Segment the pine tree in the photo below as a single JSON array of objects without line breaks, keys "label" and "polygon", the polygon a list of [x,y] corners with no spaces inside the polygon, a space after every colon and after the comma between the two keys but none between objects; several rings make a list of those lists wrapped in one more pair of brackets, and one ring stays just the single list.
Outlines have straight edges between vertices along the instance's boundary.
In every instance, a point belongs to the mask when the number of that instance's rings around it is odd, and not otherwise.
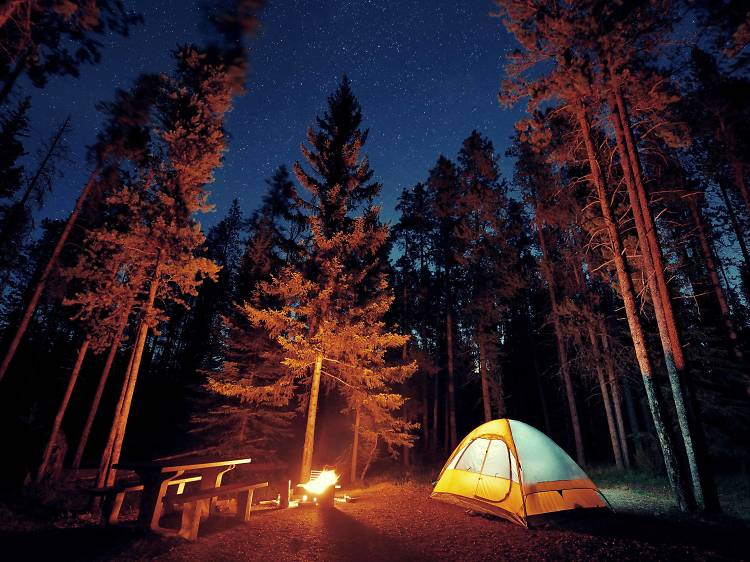
[{"label": "pine tree", "polygon": [[[322,375],[338,382],[350,405],[360,393],[383,395],[388,407],[378,409],[378,423],[372,428],[381,438],[398,426],[388,412],[400,406],[398,395],[387,392],[387,385],[407,378],[415,370],[412,365],[386,366],[385,351],[403,346],[407,338],[388,331],[382,319],[393,301],[379,260],[388,237],[388,229],[377,220],[379,209],[371,204],[381,185],[370,181],[373,174],[365,157],[359,157],[367,132],[360,129],[361,109],[345,77],[335,93],[328,98],[328,108],[323,118],[317,119],[318,130],[309,129],[307,136],[311,146],[302,150],[311,171],[306,171],[300,163],[295,163],[295,174],[307,193],[307,197],[296,195],[296,206],[304,215],[309,235],[305,243],[305,253],[298,263],[285,265],[278,276],[259,284],[255,300],[279,303],[270,307],[245,302],[244,311],[252,325],[264,329],[270,338],[281,346],[283,372],[273,384],[253,389],[284,405],[303,387],[310,385],[300,406],[308,411],[300,478],[303,483],[308,480],[312,464],[314,435]],[[393,422],[383,427],[382,417]]]}]

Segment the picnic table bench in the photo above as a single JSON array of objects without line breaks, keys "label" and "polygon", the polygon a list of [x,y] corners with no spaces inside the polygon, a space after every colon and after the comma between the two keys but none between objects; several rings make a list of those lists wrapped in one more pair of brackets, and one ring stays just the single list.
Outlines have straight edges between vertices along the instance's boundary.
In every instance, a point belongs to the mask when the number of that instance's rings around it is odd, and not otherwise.
[{"label": "picnic table bench", "polygon": [[[256,489],[268,487],[268,482],[260,483],[235,483],[214,488],[185,493],[171,499],[174,504],[183,504],[181,524],[178,535],[188,540],[196,540],[200,521],[209,513],[211,500],[219,496],[235,496],[237,505],[236,518],[242,521],[248,521],[252,507],[253,494]],[[163,500],[168,501],[169,497]]]},{"label": "picnic table bench", "polygon": [[[102,508],[102,519],[105,524],[111,525],[116,524],[119,518],[120,511],[127,493],[140,491],[144,491],[144,484],[131,481],[123,481],[112,486],[89,489],[87,492],[92,495],[104,497]],[[183,493],[187,483],[200,481],[202,477],[198,475],[169,480],[165,501],[172,495],[178,495]]]},{"label": "picnic table bench", "polygon": [[[204,459],[184,460],[167,459],[143,462],[125,462],[115,465],[114,469],[134,471],[140,479],[140,483],[134,486],[142,486],[138,522],[142,528],[163,534],[175,534],[174,530],[159,526],[160,519],[165,507],[170,504],[183,505],[187,502],[175,502],[193,491],[185,492],[185,484],[196,482],[200,492],[211,491],[207,512],[211,510],[218,495],[217,489],[221,487],[223,476],[237,466],[250,463],[251,458],[238,458],[217,461]],[[122,499],[127,491],[136,491],[132,484],[113,495]]]}]

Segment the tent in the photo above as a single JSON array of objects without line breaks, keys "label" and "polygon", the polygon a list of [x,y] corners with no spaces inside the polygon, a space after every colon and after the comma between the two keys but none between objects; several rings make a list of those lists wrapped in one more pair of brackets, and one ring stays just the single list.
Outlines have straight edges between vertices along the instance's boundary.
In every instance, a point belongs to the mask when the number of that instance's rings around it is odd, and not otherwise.
[{"label": "tent", "polygon": [[607,508],[607,501],[597,487],[569,455],[543,433],[525,423],[508,419],[498,419],[483,424],[468,434],[457,447],[441,471],[431,497],[502,517],[521,525],[528,526],[528,517],[581,508]]}]

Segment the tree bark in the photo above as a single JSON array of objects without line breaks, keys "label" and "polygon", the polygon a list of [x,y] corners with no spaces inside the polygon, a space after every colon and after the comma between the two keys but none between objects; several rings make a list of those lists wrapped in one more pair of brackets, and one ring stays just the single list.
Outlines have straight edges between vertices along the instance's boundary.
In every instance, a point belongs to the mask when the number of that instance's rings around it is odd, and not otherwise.
[{"label": "tree bark", "polygon": [[356,479],[357,461],[359,440],[359,436],[361,416],[360,405],[358,404],[356,408],[353,441],[351,461],[350,479],[353,483]]},{"label": "tree bark", "polygon": [[578,121],[585,146],[591,173],[591,181],[596,191],[613,253],[613,259],[635,352],[655,427],[664,459],[667,474],[677,505],[681,511],[687,511],[690,506],[684,488],[682,475],[673,448],[666,424],[663,419],[663,407],[657,394],[657,389],[653,381],[653,370],[646,346],[644,333],[637,309],[634,290],[629,269],[624,257],[624,249],[616,223],[614,219],[604,181],[596,154],[587,117],[582,102],[578,100],[575,104],[575,115]]},{"label": "tree bark", "polygon": [[37,473],[36,482],[38,484],[42,482],[47,471],[52,452],[54,448],[60,428],[80,373],[81,368],[90,343],[90,336],[87,335],[81,345],[62,400],[55,417],[53,424],[43,455],[42,460]]},{"label": "tree bark", "polygon": [[456,448],[457,442],[456,413],[455,400],[455,384],[453,346],[453,317],[451,307],[449,306],[446,319],[447,345],[448,393],[448,418],[449,440],[448,444],[451,451]]},{"label": "tree bark", "polygon": [[369,453],[368,458],[364,467],[360,475],[360,481],[364,481],[365,476],[368,471],[375,454],[378,445],[379,435],[376,435],[374,443],[372,448]]},{"label": "tree bark", "polygon": [[317,412],[323,356],[322,352],[319,352],[316,358],[312,377],[307,419],[300,476],[300,483],[307,483],[310,479],[314,442],[315,427]]},{"label": "tree bark", "polygon": [[714,253],[706,231],[706,227],[697,203],[692,196],[689,200],[689,206],[695,227],[695,231],[697,235],[703,255],[708,275],[719,310],[730,350],[738,360],[742,360],[743,355],[738,345],[738,336],[731,318],[728,303],[717,271]]},{"label": "tree bark", "polygon": [[79,468],[90,434],[106,384],[112,366],[121,342],[122,336],[127,325],[127,321],[129,317],[131,305],[129,303],[126,310],[122,313],[122,317],[119,323],[112,343],[109,350],[95,393],[75,454],[72,466],[75,469]]},{"label": "tree bark", "polygon": [[642,178],[640,163],[635,148],[622,96],[618,91],[617,96],[611,95],[609,101],[611,108],[610,115],[614,130],[622,169],[631,204],[631,208],[641,249],[643,265],[654,310],[679,427],[688,462],[694,498],[698,508],[703,511],[706,507],[703,486],[705,480],[699,460],[695,436],[699,419],[691,419],[686,396],[686,364],[678,332],[670,295],[664,274],[664,267],[661,249]]},{"label": "tree bark", "polygon": [[[106,485],[110,478],[110,461],[118,426],[130,379],[135,355],[135,346],[133,346],[129,359],[119,397],[116,405],[114,411],[113,419],[108,436],[100,461],[96,487],[100,488]],[[140,333],[143,321],[141,320],[136,331],[136,340]],[[92,505],[96,505],[99,500],[98,496],[93,500]]]},{"label": "tree bark", "polygon": [[486,362],[484,338],[481,334],[477,334],[477,338],[479,345],[479,365],[481,381],[481,386],[483,403],[484,421],[487,422],[492,420],[492,415],[491,402],[489,388],[489,382],[487,373]]},{"label": "tree bark", "polygon": [[[161,257],[160,252],[156,257],[153,276],[150,283],[149,291],[143,312],[143,318],[134,349],[133,358],[126,392],[117,424],[117,430],[109,465],[112,467],[119,462],[125,435],[130,410],[139,372],[140,365],[147,336],[150,328],[149,323],[160,281]],[[108,479],[113,484],[116,474],[116,469],[110,468]]]},{"label": "tree bark", "polygon": [[99,169],[95,169],[80,194],[75,206],[61,234],[45,267],[36,283],[35,288],[22,316],[18,327],[0,366],[0,382],[3,379],[34,314],[49,277],[56,265],[58,259],[84,204],[93,188]]}]

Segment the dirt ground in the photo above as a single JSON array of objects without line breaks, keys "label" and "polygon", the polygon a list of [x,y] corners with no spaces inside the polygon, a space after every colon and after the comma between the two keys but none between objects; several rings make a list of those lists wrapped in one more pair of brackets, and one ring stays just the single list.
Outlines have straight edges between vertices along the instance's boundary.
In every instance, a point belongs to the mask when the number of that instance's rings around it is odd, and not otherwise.
[{"label": "dirt ground", "polygon": [[668,503],[652,503],[646,514],[631,490],[605,489],[617,510],[616,514],[590,513],[585,517],[547,523],[528,530],[501,520],[468,514],[464,508],[428,499],[430,488],[425,485],[384,483],[356,493],[356,502],[341,504],[331,510],[308,508],[281,510],[254,510],[250,523],[239,524],[230,519],[215,517],[202,525],[199,540],[193,543],[157,537],[145,537],[126,525],[111,529],[89,526],[0,535],[0,560],[104,560],[225,561],[246,560],[271,561],[374,561],[463,560],[470,561],[493,560],[747,560],[748,524],[724,517],[721,521],[677,520]]}]

